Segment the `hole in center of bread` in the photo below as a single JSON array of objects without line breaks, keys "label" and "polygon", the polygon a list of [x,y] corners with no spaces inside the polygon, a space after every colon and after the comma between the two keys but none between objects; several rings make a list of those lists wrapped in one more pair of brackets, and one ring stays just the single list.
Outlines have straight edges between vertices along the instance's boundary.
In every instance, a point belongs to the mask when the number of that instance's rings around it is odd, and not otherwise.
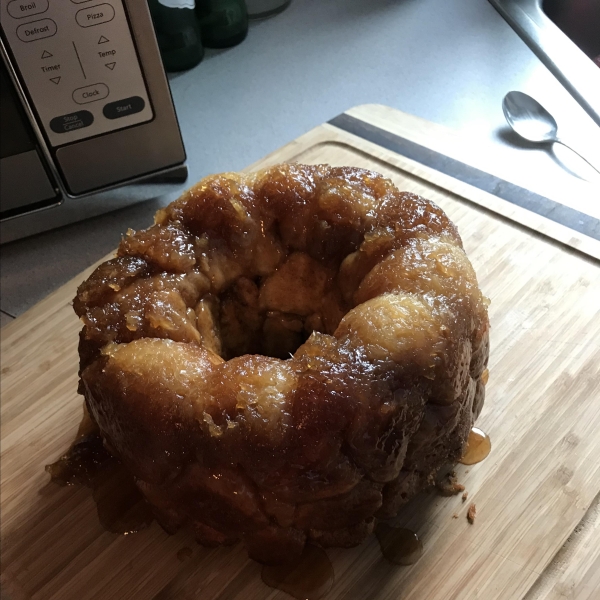
[{"label": "hole in center of bread", "polygon": [[204,343],[226,359],[246,354],[259,354],[282,359],[289,358],[308,338],[313,331],[332,334],[346,311],[338,285],[337,269],[326,266],[302,252],[293,252],[287,256],[273,273],[267,276],[254,278],[240,277],[217,297],[213,295],[205,296],[196,308],[198,324]]}]

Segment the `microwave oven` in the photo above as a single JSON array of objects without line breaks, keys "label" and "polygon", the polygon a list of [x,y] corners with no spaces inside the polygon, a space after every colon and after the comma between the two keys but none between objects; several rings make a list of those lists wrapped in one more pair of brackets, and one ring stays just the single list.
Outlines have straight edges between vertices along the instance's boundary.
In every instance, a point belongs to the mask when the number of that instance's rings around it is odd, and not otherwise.
[{"label": "microwave oven", "polygon": [[147,2],[140,0],[0,0],[0,229],[1,242],[10,241],[166,193],[186,180],[185,150],[160,55]]}]

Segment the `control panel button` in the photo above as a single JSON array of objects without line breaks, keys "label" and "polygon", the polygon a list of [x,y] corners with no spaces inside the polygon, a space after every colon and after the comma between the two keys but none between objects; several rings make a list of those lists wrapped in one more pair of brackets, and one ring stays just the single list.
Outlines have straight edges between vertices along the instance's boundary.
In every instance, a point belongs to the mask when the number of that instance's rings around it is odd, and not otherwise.
[{"label": "control panel button", "polygon": [[17,29],[16,33],[19,39],[24,42],[29,42],[53,36],[57,33],[57,24],[51,19],[43,19],[20,25]]},{"label": "control panel button", "polygon": [[97,51],[97,55],[101,58],[109,58],[114,56],[117,54],[117,50],[113,49],[103,51],[101,50]]},{"label": "control panel button", "polygon": [[[52,147],[57,147],[151,121],[154,114],[130,27],[126,5],[139,0],[0,0],[0,27],[3,44],[8,44],[12,59],[20,72],[27,92],[45,136]],[[104,106],[117,100],[122,100],[119,106],[107,107],[108,119],[103,113]],[[59,120],[59,116],[70,117],[74,115],[73,121]],[[91,114],[91,118],[80,112],[84,109]],[[16,18],[21,12],[29,15],[22,18]],[[33,14],[44,8],[43,14]]]},{"label": "control panel button", "polygon": [[106,104],[103,108],[103,114],[108,119],[115,119],[140,112],[145,108],[145,102],[141,97],[137,96],[132,97]]},{"label": "control panel button", "polygon": [[92,113],[86,110],[82,110],[77,112],[53,118],[50,122],[50,128],[56,133],[65,133],[86,127],[92,124],[94,120]]},{"label": "control panel button", "polygon": [[48,0],[13,0],[8,3],[7,9],[10,16],[16,19],[18,19],[46,12],[49,6]]},{"label": "control panel button", "polygon": [[115,15],[114,9],[112,5],[104,3],[82,9],[77,12],[75,16],[77,23],[82,27],[89,27],[112,21]]},{"label": "control panel button", "polygon": [[97,101],[106,98],[109,94],[109,89],[104,83],[99,83],[87,86],[74,90],[72,96],[74,101],[79,104],[83,104]]}]

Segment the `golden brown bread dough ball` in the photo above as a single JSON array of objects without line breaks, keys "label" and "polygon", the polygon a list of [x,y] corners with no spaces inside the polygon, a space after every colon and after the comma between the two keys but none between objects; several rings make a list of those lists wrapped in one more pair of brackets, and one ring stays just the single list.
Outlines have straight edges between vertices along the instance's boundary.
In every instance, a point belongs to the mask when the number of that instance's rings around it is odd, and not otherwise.
[{"label": "golden brown bread dough ball", "polygon": [[155,225],[141,232],[130,231],[123,239],[116,258],[101,265],[79,289],[73,306],[84,323],[80,338],[80,390],[107,446],[133,474],[161,524],[170,531],[190,525],[202,544],[227,544],[242,540],[253,558],[270,563],[298,555],[308,539],[325,547],[358,545],[371,531],[376,519],[389,517],[429,482],[442,465],[459,459],[469,431],[483,404],[484,386],[481,377],[488,360],[488,308],[455,227],[439,207],[424,198],[397,190],[391,181],[374,172],[356,168],[282,164],[254,174],[226,173],[207,177],[155,216]]}]

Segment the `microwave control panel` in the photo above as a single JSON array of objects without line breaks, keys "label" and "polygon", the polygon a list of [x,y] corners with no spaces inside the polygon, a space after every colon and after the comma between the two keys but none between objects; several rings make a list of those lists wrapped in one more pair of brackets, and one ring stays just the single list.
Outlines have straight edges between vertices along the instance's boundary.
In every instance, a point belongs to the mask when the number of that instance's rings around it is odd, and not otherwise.
[{"label": "microwave control panel", "polygon": [[37,114],[39,123],[51,145],[55,147],[153,120],[152,108],[122,0],[0,0],[2,32],[16,62],[16,66]]}]

